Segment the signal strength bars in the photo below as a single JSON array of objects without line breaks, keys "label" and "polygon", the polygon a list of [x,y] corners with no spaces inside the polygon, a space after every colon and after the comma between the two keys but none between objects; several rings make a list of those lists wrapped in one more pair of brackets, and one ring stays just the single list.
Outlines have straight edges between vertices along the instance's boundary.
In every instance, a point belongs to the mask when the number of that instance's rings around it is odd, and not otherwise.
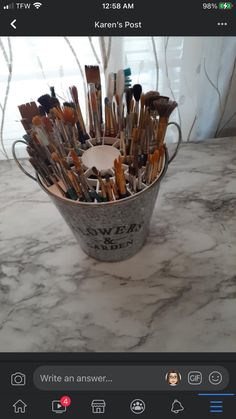
[{"label": "signal strength bars", "polygon": [[3,9],[14,9],[14,3],[9,3],[11,4],[8,4],[4,6],[3,5]]}]

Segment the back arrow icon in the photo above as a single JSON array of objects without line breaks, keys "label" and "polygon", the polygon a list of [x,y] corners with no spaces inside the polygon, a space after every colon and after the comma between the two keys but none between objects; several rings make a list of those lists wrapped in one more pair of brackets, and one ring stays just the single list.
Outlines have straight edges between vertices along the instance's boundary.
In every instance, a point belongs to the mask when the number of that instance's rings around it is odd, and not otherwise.
[{"label": "back arrow icon", "polygon": [[16,20],[15,18],[10,24],[15,30],[16,28],[15,24]]}]

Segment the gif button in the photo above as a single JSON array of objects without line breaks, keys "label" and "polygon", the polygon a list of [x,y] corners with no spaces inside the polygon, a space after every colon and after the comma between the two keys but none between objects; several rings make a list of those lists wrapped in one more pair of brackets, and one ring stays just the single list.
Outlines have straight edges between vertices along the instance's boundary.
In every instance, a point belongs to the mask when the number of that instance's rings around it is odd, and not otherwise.
[{"label": "gif button", "polygon": [[198,371],[190,371],[188,374],[188,383],[191,385],[200,385],[202,382],[202,373]]}]

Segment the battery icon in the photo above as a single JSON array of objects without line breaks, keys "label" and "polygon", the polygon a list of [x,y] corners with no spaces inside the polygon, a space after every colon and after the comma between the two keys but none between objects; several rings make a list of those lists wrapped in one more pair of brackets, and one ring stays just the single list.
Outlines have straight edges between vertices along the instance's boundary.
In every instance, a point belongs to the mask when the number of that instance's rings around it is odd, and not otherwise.
[{"label": "battery icon", "polygon": [[218,6],[220,8],[218,9],[225,10],[231,10],[233,8],[233,4],[230,2],[220,2]]}]

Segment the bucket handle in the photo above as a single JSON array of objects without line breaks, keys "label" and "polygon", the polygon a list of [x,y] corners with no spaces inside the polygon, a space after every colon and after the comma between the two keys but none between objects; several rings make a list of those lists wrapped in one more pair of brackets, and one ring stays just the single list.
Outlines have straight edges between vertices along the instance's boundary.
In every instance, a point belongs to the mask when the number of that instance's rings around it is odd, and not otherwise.
[{"label": "bucket handle", "polygon": [[18,143],[22,143],[26,145],[28,145],[26,141],[22,140],[16,140],[12,145],[12,151],[13,157],[16,163],[22,172],[30,178],[37,182],[37,181],[36,177],[35,177],[25,170],[25,169],[19,161],[16,155],[15,148],[16,144]]},{"label": "bucket handle", "polygon": [[181,143],[182,141],[182,134],[181,129],[178,123],[174,122],[169,122],[167,126],[172,125],[176,126],[178,133],[178,139],[176,147],[174,152],[170,158],[169,157],[168,164],[169,164],[173,161],[177,154]]}]

